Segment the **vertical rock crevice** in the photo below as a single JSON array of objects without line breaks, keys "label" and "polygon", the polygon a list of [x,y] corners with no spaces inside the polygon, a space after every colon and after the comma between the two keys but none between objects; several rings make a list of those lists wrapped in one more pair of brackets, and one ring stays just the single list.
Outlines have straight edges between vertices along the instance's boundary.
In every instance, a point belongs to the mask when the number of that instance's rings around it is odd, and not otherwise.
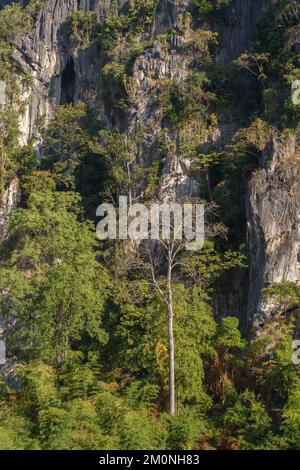
[{"label": "vertical rock crevice", "polygon": [[76,74],[74,68],[74,61],[72,57],[69,58],[61,76],[61,84],[60,101],[60,105],[71,104],[75,102],[76,77]]}]

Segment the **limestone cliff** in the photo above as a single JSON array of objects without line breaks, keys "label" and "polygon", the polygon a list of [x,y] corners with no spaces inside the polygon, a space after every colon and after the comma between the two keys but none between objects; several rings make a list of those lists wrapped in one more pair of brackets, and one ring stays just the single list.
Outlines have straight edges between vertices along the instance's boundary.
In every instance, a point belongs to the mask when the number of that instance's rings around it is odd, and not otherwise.
[{"label": "limestone cliff", "polygon": [[275,138],[272,145],[263,156],[261,163],[261,167],[252,178],[249,184],[249,189],[247,197],[248,203],[248,217],[249,251],[251,259],[250,270],[250,282],[248,310],[250,317],[254,316],[255,326],[265,322],[278,306],[264,302],[261,295],[261,290],[265,286],[288,281],[296,284],[300,284],[300,197],[299,178],[300,174],[299,155],[296,149],[296,137],[292,136],[287,138]]},{"label": "limestone cliff", "polygon": [[[119,125],[129,134],[140,125],[145,129],[144,140],[139,157],[151,162],[157,158],[156,137],[163,133],[165,139],[175,142],[164,163],[160,184],[160,198],[165,199],[180,194],[197,193],[197,183],[189,175],[189,163],[180,149],[179,137],[165,128],[162,118],[154,104],[156,80],[175,77],[183,81],[193,66],[193,57],[181,53],[183,45],[189,34],[189,27],[182,28],[182,17],[190,8],[190,0],[160,0],[151,28],[152,41],[159,34],[166,33],[171,27],[176,30],[171,39],[171,47],[167,50],[157,41],[136,58],[133,67],[133,80],[135,91],[131,97],[131,105],[125,114],[120,115],[106,105],[103,99],[103,79],[102,75],[103,61],[96,45],[92,42],[86,49],[74,46],[65,32],[64,25],[71,12],[79,10],[95,12],[100,21],[109,15],[111,4],[110,0],[47,0],[37,16],[33,33],[16,37],[15,60],[24,71],[30,71],[34,78],[28,106],[21,122],[24,143],[34,136],[40,141],[39,123],[49,121],[56,107],[62,103],[83,100],[96,111],[99,121],[104,121],[110,130]],[[300,194],[297,186],[298,170],[295,157],[295,142],[291,138],[286,144],[278,138],[261,163],[261,167],[251,180],[247,197],[247,210],[250,256],[250,282],[248,312],[250,318],[254,317],[259,321],[265,308],[261,302],[261,290],[264,285],[285,280],[300,282],[299,265],[299,214]],[[217,64],[233,60],[242,52],[249,49],[255,34],[255,25],[268,0],[233,0],[226,10],[221,24],[213,22],[211,27],[220,32],[220,44],[216,57]],[[229,124],[225,122],[223,126],[206,135],[206,143],[227,141],[232,133]],[[126,3],[122,0],[118,7],[120,12]]]}]

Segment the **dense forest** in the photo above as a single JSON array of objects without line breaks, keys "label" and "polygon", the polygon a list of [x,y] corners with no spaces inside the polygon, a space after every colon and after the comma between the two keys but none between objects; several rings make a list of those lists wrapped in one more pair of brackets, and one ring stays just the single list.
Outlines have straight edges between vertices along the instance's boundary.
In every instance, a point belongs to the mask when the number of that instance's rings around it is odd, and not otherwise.
[{"label": "dense forest", "polygon": [[[6,362],[0,366],[0,449],[133,450],[275,450],[300,449],[300,366],[293,360],[293,341],[299,337],[300,286],[286,277],[277,282],[265,282],[261,291],[261,303],[272,306],[272,313],[262,320],[258,313],[247,310],[247,289],[255,247],[249,243],[246,195],[274,141],[294,142],[295,150],[276,170],[276,178],[292,194],[299,178],[300,85],[300,3],[295,0],[265,1],[247,49],[221,61],[219,53],[227,38],[223,31],[233,14],[232,0],[192,0],[185,3],[171,28],[156,19],[166,16],[165,3],[157,0],[111,1],[104,13],[85,6],[68,12],[59,30],[68,57],[61,74],[61,95],[49,113],[37,117],[33,131],[24,138],[21,120],[37,92],[37,59],[28,59],[27,68],[21,64],[20,52],[33,41],[44,11],[51,7],[52,0],[26,0],[18,2],[0,2],[0,81],[5,84],[5,99],[0,104],[0,198],[3,202],[13,183],[17,188],[14,206],[0,212],[0,289],[1,331],[6,343]],[[102,202],[117,202],[120,194],[147,205],[164,198],[163,191],[181,201],[180,182],[168,183],[168,169],[179,156],[186,159],[186,174],[195,189],[188,197],[204,203],[206,211],[206,239],[201,251],[177,251],[169,273],[167,255],[158,243],[150,254],[145,247],[127,240],[101,241],[96,237],[96,209]],[[149,68],[145,88],[135,79],[142,66],[163,58],[168,64],[178,62],[175,72],[163,77]],[[89,59],[102,64],[91,72],[101,83],[101,90],[87,90],[89,84],[76,78],[76,57],[83,57],[80,64],[86,70]],[[175,377],[174,409],[170,408],[170,294],[174,319]]]}]

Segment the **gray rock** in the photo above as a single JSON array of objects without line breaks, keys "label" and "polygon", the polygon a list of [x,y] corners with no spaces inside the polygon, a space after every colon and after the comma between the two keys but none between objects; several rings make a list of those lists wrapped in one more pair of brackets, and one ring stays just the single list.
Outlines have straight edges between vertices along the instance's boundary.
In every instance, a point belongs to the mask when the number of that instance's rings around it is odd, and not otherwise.
[{"label": "gray rock", "polygon": [[11,210],[15,208],[18,203],[20,198],[19,181],[16,175],[11,181],[9,185],[3,194],[0,200],[0,241],[4,240],[6,236],[7,232],[7,223]]},{"label": "gray rock", "polygon": [[292,136],[285,139],[275,138],[271,147],[262,157],[261,167],[249,182],[247,212],[250,262],[250,282],[248,306],[248,317],[254,320],[255,325],[262,323],[280,306],[269,303],[263,302],[261,292],[262,288],[269,285],[287,281],[300,285],[300,189],[299,185],[300,167],[300,159],[296,149],[296,138]]}]

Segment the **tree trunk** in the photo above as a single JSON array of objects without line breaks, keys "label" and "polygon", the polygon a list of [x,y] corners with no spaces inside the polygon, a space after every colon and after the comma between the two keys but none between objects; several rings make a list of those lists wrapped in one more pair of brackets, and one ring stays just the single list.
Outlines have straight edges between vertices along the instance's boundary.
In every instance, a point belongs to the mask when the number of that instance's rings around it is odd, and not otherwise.
[{"label": "tree trunk", "polygon": [[169,413],[172,415],[176,415],[175,389],[175,361],[174,346],[173,323],[173,318],[174,314],[173,309],[173,299],[171,281],[172,268],[171,267],[171,261],[168,264],[167,290],[168,302],[168,332],[169,354]]}]

